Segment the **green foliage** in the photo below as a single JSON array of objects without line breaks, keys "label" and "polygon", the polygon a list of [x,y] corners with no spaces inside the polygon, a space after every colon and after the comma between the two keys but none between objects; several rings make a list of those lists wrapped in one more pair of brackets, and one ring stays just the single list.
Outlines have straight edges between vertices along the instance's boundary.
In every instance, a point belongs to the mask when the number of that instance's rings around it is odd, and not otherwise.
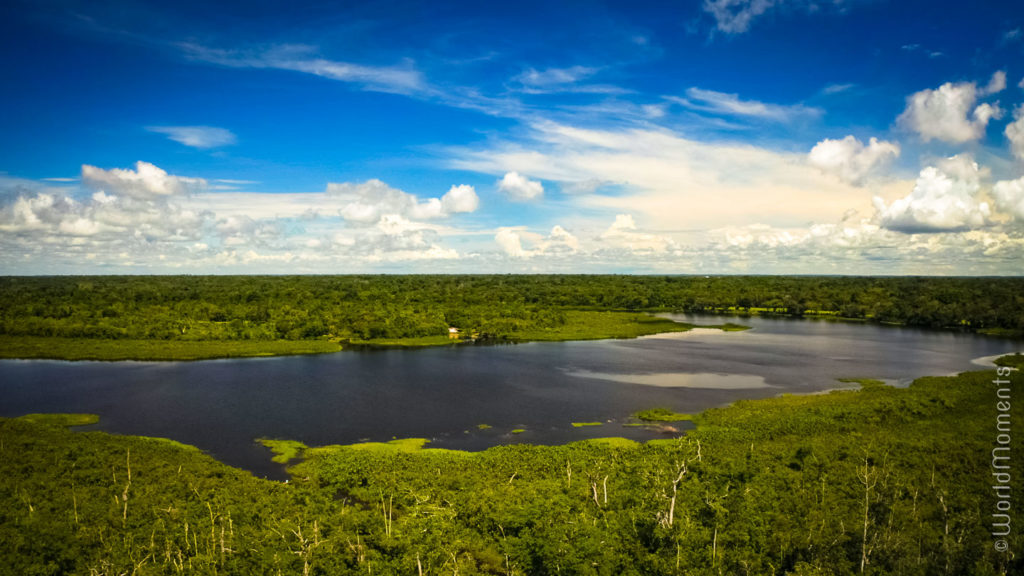
[{"label": "green foliage", "polygon": [[601,426],[604,424],[601,422],[573,422],[572,425],[574,427],[586,427],[597,426]]},{"label": "green foliage", "polygon": [[[641,444],[616,437],[555,446],[509,445],[475,453],[428,449],[423,438],[307,449],[288,485],[258,479],[219,463],[199,451],[151,439],[69,431],[60,417],[0,419],[0,563],[10,574],[415,574],[420,566],[424,574],[655,574],[1004,575],[1024,572],[1023,559],[994,552],[988,524],[992,512],[993,370],[918,380],[908,388],[875,386],[820,395],[792,395],[739,403],[697,415],[697,429],[682,437]],[[1011,550],[1022,549],[1024,537],[1017,530],[1007,538]],[[1013,483],[1011,501],[1024,499],[1024,484]],[[1014,403],[1012,421],[1023,419],[1022,403]],[[1024,386],[1024,375],[1013,373],[1011,388]]]},{"label": "green foliage", "polygon": [[668,408],[662,407],[657,407],[640,411],[634,414],[633,417],[646,422],[662,422],[685,421],[692,420],[693,416],[689,414],[682,413],[678,413]]},{"label": "green foliage", "polygon": [[858,384],[862,387],[865,388],[881,386],[885,386],[884,382],[876,379],[860,378],[839,378],[838,381],[845,383],[854,383]]},{"label": "green foliage", "polygon": [[999,366],[1007,366],[1016,368],[1020,368],[1024,367],[1024,354],[1018,353],[1015,354],[1005,355],[995,360],[995,364]]},{"label": "green foliage", "polygon": [[[910,278],[725,276],[709,278],[700,276],[420,275],[414,276],[288,276],[0,277],[0,357],[91,359],[182,359],[337,351],[335,342],[389,346],[449,345],[448,328],[455,325],[466,335],[485,340],[565,340],[630,337],[691,328],[641,312],[673,311],[747,315],[758,314],[866,321],[1017,335],[1024,332],[1024,278]],[[719,328],[735,331],[743,327],[729,323]]]},{"label": "green foliage", "polygon": [[261,438],[256,441],[270,449],[275,455],[272,459],[272,461],[283,464],[287,463],[302,456],[303,452],[308,447],[299,441]]},{"label": "green foliage", "polygon": [[337,343],[320,340],[294,341],[188,341],[166,340],[101,340],[82,338],[19,336],[0,335],[0,358],[50,359],[115,361],[126,360],[150,360],[183,361],[219,358],[275,356],[303,354],[331,353],[342,349]]},{"label": "green foliage", "polygon": [[85,426],[95,424],[99,422],[99,416],[94,414],[26,414],[17,419],[35,424],[63,427]]}]

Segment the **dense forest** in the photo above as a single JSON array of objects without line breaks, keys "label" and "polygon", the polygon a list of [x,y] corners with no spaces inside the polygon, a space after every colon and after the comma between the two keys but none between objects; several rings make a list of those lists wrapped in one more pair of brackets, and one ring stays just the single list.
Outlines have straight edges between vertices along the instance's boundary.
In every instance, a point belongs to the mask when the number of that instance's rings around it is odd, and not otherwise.
[{"label": "dense forest", "polygon": [[252,341],[337,339],[374,340],[446,336],[451,325],[482,338],[522,339],[546,330],[557,330],[589,318],[571,311],[669,311],[732,314],[775,314],[799,317],[833,317],[917,326],[1020,335],[1024,330],[1024,278],[689,276],[425,275],[421,276],[274,276],[0,277],[0,335],[67,338],[202,341]]},{"label": "dense forest", "polygon": [[[1001,493],[993,491],[992,456],[996,440],[996,372],[992,370],[942,378],[924,378],[901,390],[866,380],[860,390],[742,402],[696,416],[697,429],[680,438],[639,444],[623,439],[604,439],[559,446],[504,446],[477,453],[428,449],[418,440],[303,449],[288,484],[262,480],[217,462],[193,448],[163,440],[69,431],[63,426],[89,419],[39,415],[0,421],[0,573],[21,575],[292,574],[525,574],[854,575],[1003,575],[1024,573],[1023,538],[1015,522],[1006,540],[1011,552],[998,552],[992,524],[997,500],[1023,501],[1024,483],[1014,481]],[[1004,387],[1020,390],[1024,377],[1015,372]],[[1022,404],[1014,402],[1011,421],[1023,421]]]}]

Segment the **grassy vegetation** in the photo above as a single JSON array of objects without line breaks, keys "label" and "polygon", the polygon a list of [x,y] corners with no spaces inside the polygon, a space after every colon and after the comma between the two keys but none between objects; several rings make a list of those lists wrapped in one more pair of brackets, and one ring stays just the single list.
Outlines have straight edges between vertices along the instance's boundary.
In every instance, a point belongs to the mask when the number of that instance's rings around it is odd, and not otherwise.
[{"label": "grassy vegetation", "polygon": [[353,339],[346,341],[345,347],[350,348],[417,348],[454,345],[466,343],[469,340],[453,339],[446,335],[440,335],[438,336],[430,336],[395,338],[381,338],[368,340],[362,339]]},{"label": "grassy vegetation", "polygon": [[192,341],[170,340],[122,340],[0,335],[0,358],[118,361],[127,360],[152,361],[187,361],[220,358],[253,357],[328,353],[342,350],[338,343],[321,340],[287,341],[282,340],[260,341]]},{"label": "grassy vegetation", "polygon": [[876,379],[860,378],[839,378],[838,381],[844,383],[855,383],[860,385],[861,387],[866,388],[881,386],[885,386],[884,382]]},{"label": "grassy vegetation", "polygon": [[275,455],[271,460],[281,464],[286,464],[302,456],[303,451],[307,449],[306,445],[300,442],[292,440],[286,440],[261,438],[256,441],[270,449]]},{"label": "grassy vegetation", "polygon": [[541,328],[525,328],[508,331],[506,339],[517,341],[551,341],[584,340],[619,338],[631,338],[660,333],[689,331],[695,326],[691,324],[681,323],[643,313],[615,311],[593,311],[569,310],[564,312],[564,324]]},{"label": "grassy vegetation", "polygon": [[[37,415],[0,421],[0,561],[10,574],[304,574],[449,574],[748,574],[807,576],[935,574],[990,576],[1024,573],[1024,558],[994,551],[989,523],[995,507],[991,469],[995,370],[919,379],[908,388],[872,386],[820,395],[793,395],[739,403],[697,415],[697,428],[683,437],[640,443],[616,437],[555,446],[510,445],[473,453],[429,449],[424,439],[309,448],[288,485],[255,478],[174,443],[94,432],[69,432],[66,425],[83,419]],[[1024,535],[1017,531],[1006,537],[1011,551],[1024,547]],[[1011,483],[1010,501],[1024,499],[1024,484]],[[1024,403],[1013,403],[1012,421],[1024,419]],[[1011,389],[1024,385],[1024,375],[1011,373]]]},{"label": "grassy vegetation", "polygon": [[518,428],[510,431],[511,434],[520,434],[526,432],[526,429]]},{"label": "grassy vegetation", "polygon": [[1003,356],[995,360],[995,364],[999,366],[1004,366],[1013,367],[1018,369],[1024,367],[1024,354],[1017,353],[1015,354]]},{"label": "grassy vegetation", "polygon": [[643,410],[633,414],[634,418],[647,422],[664,422],[687,421],[692,420],[693,416],[690,414],[673,412],[673,410],[663,407],[650,408],[652,409]]},{"label": "grassy vegetation", "polygon": [[752,327],[734,323],[728,322],[727,323],[715,325],[701,325],[698,327],[707,328],[716,328],[726,332],[743,331],[748,330]]},{"label": "grassy vegetation", "polygon": [[584,427],[601,426],[604,424],[601,422],[573,422],[572,425],[574,427]]},{"label": "grassy vegetation", "polygon": [[99,416],[94,414],[28,414],[19,417],[19,420],[36,424],[60,427],[66,427],[85,426],[95,424],[99,422]]}]

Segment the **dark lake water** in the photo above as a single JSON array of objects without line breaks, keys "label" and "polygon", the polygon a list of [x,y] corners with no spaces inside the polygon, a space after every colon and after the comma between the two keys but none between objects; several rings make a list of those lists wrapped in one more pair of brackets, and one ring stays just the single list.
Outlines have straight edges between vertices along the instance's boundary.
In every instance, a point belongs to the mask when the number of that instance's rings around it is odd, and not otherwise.
[{"label": "dark lake water", "polygon": [[[663,405],[681,412],[696,412],[743,398],[758,398],[790,392],[809,393],[842,387],[837,377],[870,377],[903,386],[917,376],[950,374],[979,368],[977,358],[1022,350],[1023,342],[946,332],[804,320],[745,318],[736,321],[754,327],[751,331],[727,333],[709,329],[640,339],[354,352],[312,356],[183,362],[120,362],[0,361],[0,417],[36,412],[87,412],[101,415],[100,429],[118,433],[165,437],[197,446],[223,461],[267,477],[284,478],[282,468],[269,461],[270,453],[253,440],[258,437],[297,439],[313,446],[408,437],[430,437],[432,446],[476,450],[499,444],[519,442],[552,444],[602,436],[622,436],[643,441],[661,433],[622,425],[634,411]],[[677,316],[673,318],[710,324],[726,321],[721,317]],[[604,422],[602,426],[575,428],[571,422]]]}]

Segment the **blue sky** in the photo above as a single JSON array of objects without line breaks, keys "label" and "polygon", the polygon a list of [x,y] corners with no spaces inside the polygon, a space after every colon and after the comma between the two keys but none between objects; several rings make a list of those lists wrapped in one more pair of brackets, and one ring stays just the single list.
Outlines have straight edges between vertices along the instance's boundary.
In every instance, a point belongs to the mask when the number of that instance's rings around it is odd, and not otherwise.
[{"label": "blue sky", "polygon": [[17,0],[0,9],[0,274],[118,273],[594,272],[669,273],[1022,274],[1024,263],[1024,12],[1018,3],[857,0],[711,0],[684,2],[445,3],[249,2],[243,4]]}]

